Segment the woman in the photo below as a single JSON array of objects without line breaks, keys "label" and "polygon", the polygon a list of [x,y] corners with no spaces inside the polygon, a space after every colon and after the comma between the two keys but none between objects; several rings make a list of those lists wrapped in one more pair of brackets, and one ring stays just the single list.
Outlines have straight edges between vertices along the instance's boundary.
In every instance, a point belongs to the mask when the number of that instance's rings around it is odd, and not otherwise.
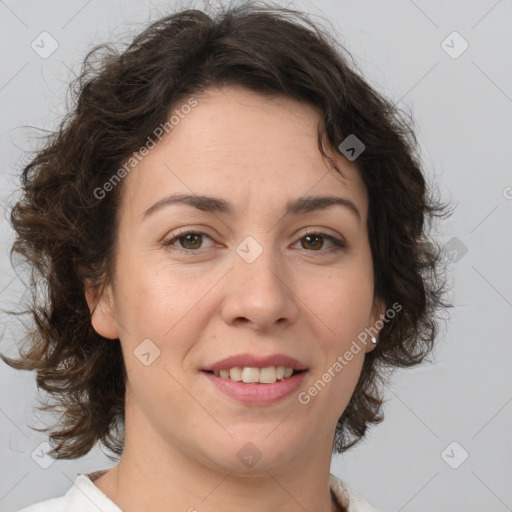
[{"label": "woman", "polygon": [[301,14],[288,9],[246,4],[211,15],[194,9],[167,16],[145,29],[122,54],[108,52],[93,63],[100,47],[89,53],[82,76],[75,82],[76,107],[23,172],[23,196],[11,212],[17,239],[12,249],[34,264],[34,284],[42,284],[48,296],[34,295],[31,307],[36,321],[30,347],[18,361],[2,358],[14,368],[36,370],[38,385],[53,395],[64,414],[49,436],[59,460],[85,456],[99,440],[120,459],[112,469],[79,476],[67,494],[24,509],[31,512],[68,510],[309,511],[373,511],[374,507],[329,471],[332,454],[347,450],[363,437],[370,425],[381,421],[383,370],[418,364],[432,348],[437,330],[436,312],[443,305],[438,252],[426,230],[429,220],[443,210],[430,196],[415,151],[414,135],[393,105],[350,69],[336,42]]}]

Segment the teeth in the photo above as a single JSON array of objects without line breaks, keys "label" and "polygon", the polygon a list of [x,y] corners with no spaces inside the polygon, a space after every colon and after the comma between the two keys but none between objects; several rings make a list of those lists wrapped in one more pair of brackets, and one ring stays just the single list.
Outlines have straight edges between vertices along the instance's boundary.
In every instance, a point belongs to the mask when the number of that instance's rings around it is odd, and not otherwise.
[{"label": "teeth", "polygon": [[255,383],[260,381],[260,371],[258,368],[244,367],[242,373],[242,381],[245,383]]},{"label": "teeth", "polygon": [[228,373],[227,377],[228,377],[232,380],[237,381],[241,381],[242,379],[242,375],[243,373],[242,368],[238,367],[234,367],[236,368],[231,368],[230,370],[226,370],[227,374]]},{"label": "teeth", "polygon": [[277,379],[277,372],[276,367],[268,367],[260,369],[259,374],[259,381],[262,383],[272,383],[276,381]]},{"label": "teeth", "polygon": [[281,366],[271,366],[263,368],[249,367],[236,367],[213,372],[216,376],[220,376],[222,378],[229,378],[235,381],[242,381],[245,383],[266,383],[270,384],[276,382],[276,380],[282,380],[291,376],[293,372],[292,368]]}]

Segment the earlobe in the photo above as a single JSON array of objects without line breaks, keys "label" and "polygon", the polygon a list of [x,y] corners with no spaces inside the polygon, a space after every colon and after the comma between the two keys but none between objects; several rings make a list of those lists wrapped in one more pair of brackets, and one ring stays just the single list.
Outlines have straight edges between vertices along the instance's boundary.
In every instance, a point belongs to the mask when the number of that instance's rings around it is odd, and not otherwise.
[{"label": "earlobe", "polygon": [[111,285],[94,287],[86,285],[85,297],[89,307],[91,323],[95,331],[103,337],[116,340],[119,336],[117,323],[115,319],[112,289]]}]

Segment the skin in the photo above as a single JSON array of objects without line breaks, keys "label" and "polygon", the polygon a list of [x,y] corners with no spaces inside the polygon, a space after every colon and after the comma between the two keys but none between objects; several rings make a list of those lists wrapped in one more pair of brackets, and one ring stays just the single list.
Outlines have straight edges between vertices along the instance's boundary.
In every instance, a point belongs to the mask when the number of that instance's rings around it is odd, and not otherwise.
[{"label": "skin", "polygon": [[[288,98],[263,96],[232,85],[195,96],[199,103],[137,166],[124,180],[113,278],[100,298],[90,288],[86,294],[95,331],[108,338],[120,340],[128,373],[126,396],[125,450],[119,463],[94,483],[125,512],[141,510],[167,511],[171,510],[278,512],[302,510],[325,512],[336,509],[331,500],[328,483],[336,422],[348,404],[360,374],[365,354],[374,347],[369,343],[306,405],[299,404],[296,393],[276,403],[257,406],[245,404],[221,393],[199,370],[234,353],[287,354],[306,364],[309,369],[300,391],[307,390],[347,350],[360,332],[373,326],[384,309],[374,297],[372,259],[366,226],[368,206],[367,192],[355,163],[335,154],[344,179],[324,161],[317,147],[318,112],[312,107]],[[160,199],[174,193],[203,194],[222,198],[233,204],[234,214],[204,212],[184,204],[167,205],[144,218],[144,212]],[[307,195],[333,195],[351,200],[360,212],[360,219],[348,207],[336,206],[306,214],[283,216],[286,201]],[[254,238],[264,250],[250,265],[234,250],[248,235]],[[147,367],[133,353],[144,339],[151,339],[161,354]],[[236,455],[250,441],[262,455],[250,469]],[[305,238],[306,229],[343,239],[347,246],[337,251],[328,238]],[[176,239],[170,247],[162,244],[175,238],[178,228],[190,228],[204,237]]]}]

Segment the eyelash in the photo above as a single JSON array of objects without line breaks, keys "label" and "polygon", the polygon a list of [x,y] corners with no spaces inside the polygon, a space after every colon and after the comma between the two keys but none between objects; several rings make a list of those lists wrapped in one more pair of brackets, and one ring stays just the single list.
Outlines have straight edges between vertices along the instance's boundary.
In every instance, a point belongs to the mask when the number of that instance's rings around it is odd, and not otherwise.
[{"label": "eyelash", "polygon": [[[327,254],[335,253],[341,250],[346,249],[346,245],[344,241],[333,236],[325,233],[313,231],[308,231],[301,236],[298,241],[308,236],[314,235],[331,241],[334,245],[333,247],[327,250],[310,250],[304,249],[305,251],[315,253],[317,252]],[[190,234],[198,235],[202,235],[212,239],[210,236],[205,233],[195,230],[187,230],[182,232],[178,232],[173,238],[163,242],[163,246],[170,249],[174,242]],[[197,254],[202,254],[206,249],[186,249],[178,247],[173,248],[178,250],[178,251],[192,255]]]}]

